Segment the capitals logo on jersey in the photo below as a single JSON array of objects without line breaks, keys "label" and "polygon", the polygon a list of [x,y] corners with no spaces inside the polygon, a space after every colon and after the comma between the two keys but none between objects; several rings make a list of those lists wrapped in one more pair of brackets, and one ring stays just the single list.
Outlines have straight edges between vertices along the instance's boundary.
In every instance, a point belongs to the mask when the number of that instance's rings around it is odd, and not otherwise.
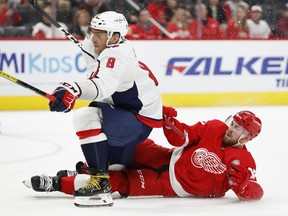
[{"label": "capitals logo on jersey", "polygon": [[192,155],[191,158],[191,163],[197,168],[202,168],[207,172],[209,172],[215,174],[220,174],[224,173],[227,168],[225,164],[223,164],[218,156],[212,152],[210,152],[206,149],[204,148],[200,148],[196,150],[195,150]]}]

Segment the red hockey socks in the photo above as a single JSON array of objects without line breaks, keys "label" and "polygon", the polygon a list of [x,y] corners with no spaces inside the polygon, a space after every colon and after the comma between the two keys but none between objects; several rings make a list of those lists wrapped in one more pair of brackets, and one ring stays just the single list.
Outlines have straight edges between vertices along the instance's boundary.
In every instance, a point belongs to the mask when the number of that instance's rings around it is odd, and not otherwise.
[{"label": "red hockey socks", "polygon": [[72,176],[68,177],[62,177],[60,181],[60,192],[62,192],[68,194],[73,195],[74,191],[74,181],[76,176]]}]

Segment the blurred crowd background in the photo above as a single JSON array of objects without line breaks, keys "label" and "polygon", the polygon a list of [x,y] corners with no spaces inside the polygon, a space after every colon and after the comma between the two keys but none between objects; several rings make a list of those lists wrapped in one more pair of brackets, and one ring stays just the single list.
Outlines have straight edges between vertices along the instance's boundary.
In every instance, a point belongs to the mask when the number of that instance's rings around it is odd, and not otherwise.
[{"label": "blurred crowd background", "polygon": [[[278,39],[288,39],[288,0],[37,0],[39,6],[65,29],[72,33],[75,37],[80,39],[85,37],[90,20],[97,14],[109,10],[113,10],[124,14],[129,23],[129,28],[127,39],[135,40],[139,39],[144,40],[167,39],[184,39],[188,40],[199,39]],[[44,18],[29,4],[28,0],[0,0],[0,38],[23,38],[46,39],[53,39],[66,38],[49,21]]]}]

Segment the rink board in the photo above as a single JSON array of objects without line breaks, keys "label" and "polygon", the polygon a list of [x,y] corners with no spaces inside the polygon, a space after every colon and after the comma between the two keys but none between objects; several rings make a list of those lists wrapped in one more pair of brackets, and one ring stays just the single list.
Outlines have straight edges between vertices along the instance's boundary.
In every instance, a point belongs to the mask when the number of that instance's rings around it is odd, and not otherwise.
[{"label": "rink board", "polygon": [[[288,104],[287,96],[288,82],[288,58],[287,54],[288,44],[286,40],[256,41],[196,41],[132,41],[137,57],[149,67],[158,81],[164,104],[172,106],[215,106],[260,105],[283,105]],[[0,69],[7,73],[51,94],[60,81],[74,81],[86,79],[86,64],[78,47],[65,40],[34,41],[30,40],[0,40],[1,53],[0,58]],[[47,100],[36,96],[33,92],[0,77],[0,110],[29,110],[48,109]],[[88,102],[78,101],[76,107],[86,106]]]}]

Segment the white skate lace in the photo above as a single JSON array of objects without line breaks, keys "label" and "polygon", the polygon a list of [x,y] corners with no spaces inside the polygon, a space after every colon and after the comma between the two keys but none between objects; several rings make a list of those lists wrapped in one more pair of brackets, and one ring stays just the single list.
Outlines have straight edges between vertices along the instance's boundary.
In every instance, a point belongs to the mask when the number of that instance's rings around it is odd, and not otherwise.
[{"label": "white skate lace", "polygon": [[40,188],[48,192],[53,189],[53,182],[51,177],[50,177],[46,174],[42,174],[40,177],[40,183],[39,188]]}]

